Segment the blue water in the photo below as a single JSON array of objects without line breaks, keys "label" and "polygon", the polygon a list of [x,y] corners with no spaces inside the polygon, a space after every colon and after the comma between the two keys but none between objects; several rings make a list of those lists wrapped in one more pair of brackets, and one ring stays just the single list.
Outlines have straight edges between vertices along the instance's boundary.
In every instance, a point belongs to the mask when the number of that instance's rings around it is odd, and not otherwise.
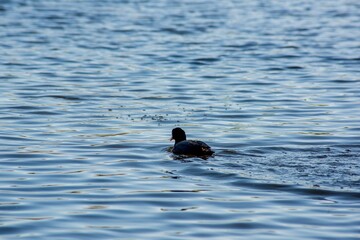
[{"label": "blue water", "polygon": [[[357,0],[301,1],[172,0],[94,1],[40,0],[36,1],[0,0],[0,239],[228,239],[360,239],[360,5]],[[183,127],[190,139],[199,139],[211,145],[216,154],[207,160],[199,158],[179,158],[169,153],[171,129],[177,126]]]}]

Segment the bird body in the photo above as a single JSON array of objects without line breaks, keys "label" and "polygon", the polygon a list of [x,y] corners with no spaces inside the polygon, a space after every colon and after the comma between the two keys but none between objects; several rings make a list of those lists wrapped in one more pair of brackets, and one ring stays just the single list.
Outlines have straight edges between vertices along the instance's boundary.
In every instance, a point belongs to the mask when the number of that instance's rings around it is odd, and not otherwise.
[{"label": "bird body", "polygon": [[184,131],[180,128],[174,128],[172,131],[172,136],[171,140],[175,140],[175,143],[172,151],[174,154],[183,155],[205,156],[209,156],[215,153],[211,150],[210,146],[205,143],[201,141],[190,140],[186,140],[186,135]]}]

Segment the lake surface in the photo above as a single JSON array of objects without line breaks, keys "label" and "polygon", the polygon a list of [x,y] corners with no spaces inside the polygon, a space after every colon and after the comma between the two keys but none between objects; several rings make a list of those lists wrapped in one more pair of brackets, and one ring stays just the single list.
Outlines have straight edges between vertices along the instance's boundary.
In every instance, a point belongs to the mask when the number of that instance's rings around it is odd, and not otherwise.
[{"label": "lake surface", "polygon": [[[158,239],[360,239],[360,5],[358,0],[301,1],[173,0],[95,1],[41,0],[37,1],[0,0],[0,239]],[[177,126],[183,127],[190,139],[202,139],[217,152],[209,159],[175,157],[169,150],[173,143],[169,141],[171,129]]]}]

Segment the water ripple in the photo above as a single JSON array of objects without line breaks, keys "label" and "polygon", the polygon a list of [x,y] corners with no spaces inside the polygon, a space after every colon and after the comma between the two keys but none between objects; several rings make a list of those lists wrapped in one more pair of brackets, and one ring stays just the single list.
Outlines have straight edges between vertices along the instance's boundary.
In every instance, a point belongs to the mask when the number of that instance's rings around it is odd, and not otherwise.
[{"label": "water ripple", "polygon": [[[1,20],[0,95],[0,163],[0,239],[119,239],[218,239],[359,239],[360,167],[359,110],[360,94],[358,43],[359,4],[353,0],[318,2],[303,0],[299,2],[226,1],[82,1],[75,4],[70,1],[0,1]],[[175,125],[184,128],[189,138],[205,140],[215,151],[215,155],[207,159],[178,157],[171,153],[170,132]]]}]

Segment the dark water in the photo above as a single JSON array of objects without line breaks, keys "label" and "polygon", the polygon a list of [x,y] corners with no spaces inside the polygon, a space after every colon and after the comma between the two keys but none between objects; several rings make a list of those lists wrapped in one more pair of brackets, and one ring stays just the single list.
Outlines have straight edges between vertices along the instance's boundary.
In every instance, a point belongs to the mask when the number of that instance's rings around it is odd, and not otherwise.
[{"label": "dark water", "polygon": [[[360,239],[360,3],[356,0],[303,1],[169,0],[150,1],[142,0],[126,1],[0,0],[0,7],[0,209],[0,239],[306,239]],[[204,140],[215,149],[217,155],[207,160],[195,158],[178,159],[168,152],[170,133],[173,126],[182,126],[190,138]]]}]

